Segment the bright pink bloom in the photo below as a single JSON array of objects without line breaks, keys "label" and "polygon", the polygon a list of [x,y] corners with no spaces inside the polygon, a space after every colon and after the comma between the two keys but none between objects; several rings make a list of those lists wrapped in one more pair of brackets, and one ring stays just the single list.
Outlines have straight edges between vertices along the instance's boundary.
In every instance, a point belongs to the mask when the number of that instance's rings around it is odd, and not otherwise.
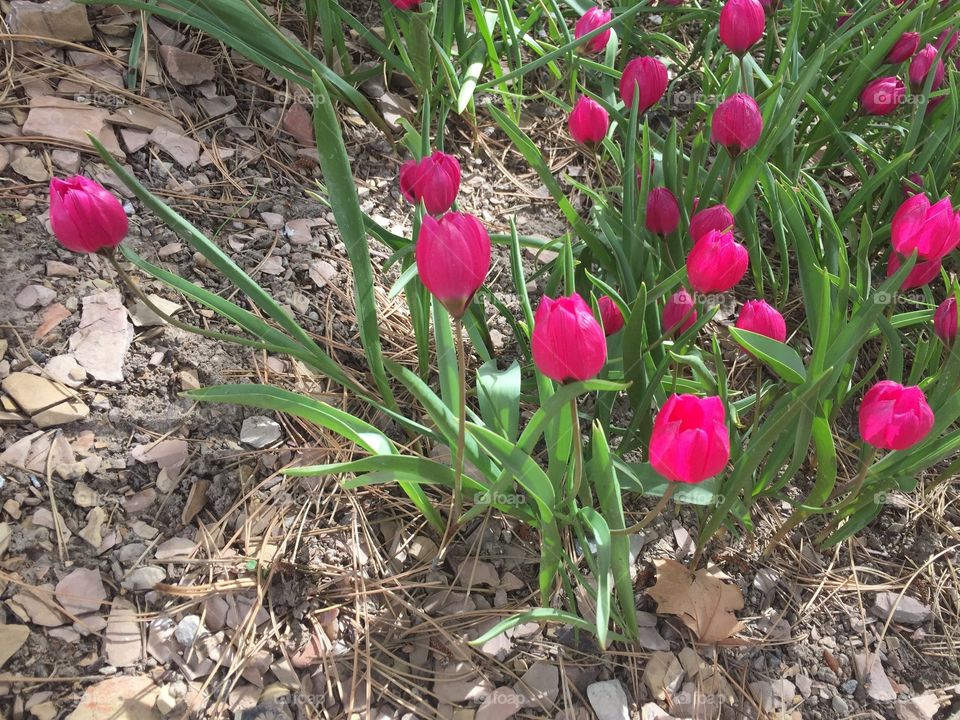
[{"label": "bright pink bloom", "polygon": [[598,299],[598,307],[600,314],[600,318],[602,327],[606,336],[610,336],[616,333],[624,327],[625,321],[622,312],[613,299],[605,295]]},{"label": "bright pink bloom", "polygon": [[899,77],[893,76],[875,78],[866,85],[860,96],[860,103],[863,111],[868,114],[881,116],[891,113],[902,103],[905,96],[905,85]]},{"label": "bright pink bloom", "polygon": [[657,58],[650,56],[643,56],[632,59],[624,68],[619,85],[619,89],[622,100],[628,109],[632,107],[635,89],[639,88],[638,105],[638,112],[642,114],[660,100],[666,91],[668,80],[666,66]]},{"label": "bright pink bloom", "polygon": [[730,456],[730,442],[723,402],[719,397],[700,398],[694,395],[671,395],[655,417],[650,443],[650,463],[654,470],[669,481],[688,483],[699,483],[718,474],[725,468]]},{"label": "bright pink bloom", "polygon": [[422,201],[428,213],[438,215],[447,211],[453,205],[460,187],[461,174],[459,161],[454,157],[438,150],[420,161],[410,160],[402,164],[400,171],[400,184],[401,192],[407,200],[414,204]]},{"label": "bright pink bloom", "polygon": [[941,340],[948,347],[952,345],[956,338],[958,330],[958,307],[955,295],[951,295],[937,307],[933,317],[934,332]]},{"label": "bright pink bloom", "polygon": [[546,296],[542,299],[535,316],[531,343],[534,363],[540,372],[558,382],[586,380],[598,375],[606,360],[606,341],[603,329],[581,296],[575,293],[569,296],[552,299]]},{"label": "bright pink bloom", "polygon": [[[612,18],[612,12],[603,10],[598,7],[592,7],[576,22],[574,30],[575,39],[579,39],[590,32],[609,22]],[[595,36],[583,46],[588,52],[599,53],[604,50],[611,36],[611,28]]]},{"label": "bright pink bloom", "polygon": [[65,247],[73,252],[90,253],[116,248],[128,233],[128,219],[120,201],[101,185],[83,176],[74,176],[63,180],[54,177],[49,184],[50,200],[49,213],[51,228],[58,241]]},{"label": "bright pink bloom", "polygon": [[419,277],[427,290],[437,298],[454,318],[462,317],[476,292],[482,284],[489,270],[491,257],[490,239],[484,227],[476,217],[466,213],[448,213],[437,220],[430,216],[425,216],[416,242],[415,253]]},{"label": "bright pink bloom", "polygon": [[569,117],[568,124],[571,135],[576,141],[582,144],[595,144],[601,142],[606,135],[609,125],[609,116],[606,110],[591,98],[584,96],[580,96]]},{"label": "bright pink bloom", "polygon": [[909,256],[916,249],[921,260],[938,260],[948,254],[960,244],[960,214],[954,212],[949,196],[932,205],[925,194],[919,193],[903,202],[895,214],[891,226],[891,244],[895,251],[904,256]]},{"label": "bright pink bloom", "polygon": [[722,42],[734,53],[741,56],[762,37],[765,26],[764,6],[757,0],[727,0],[720,13],[719,26],[719,35]]},{"label": "bright pink bloom", "polygon": [[737,242],[731,232],[721,232],[710,230],[696,241],[686,260],[687,275],[692,288],[699,293],[726,292],[735,286],[746,272],[749,260],[747,249],[741,244]]},{"label": "bright pink bloom", "polygon": [[884,380],[873,385],[865,394],[859,410],[859,431],[863,440],[874,447],[889,450],[902,450],[910,448],[925,438],[934,424],[934,415],[921,389],[916,386],[906,387],[894,381]]},{"label": "bright pink bloom", "polygon": [[886,57],[885,62],[895,64],[900,63],[910,58],[919,47],[920,39],[920,34],[916,32],[904,32],[896,42]]},{"label": "bright pink bloom", "polygon": [[685,332],[695,324],[698,318],[693,297],[682,287],[666,301],[662,316],[662,331],[667,335],[675,333],[679,335]]},{"label": "bright pink bloom", "polygon": [[784,318],[776,309],[764,301],[759,299],[745,302],[741,309],[735,327],[740,329],[759,334],[782,343],[786,341],[786,327]]},{"label": "bright pink bloom", "polygon": [[934,43],[935,47],[939,50],[946,43],[946,48],[944,51],[944,56],[950,55],[956,47],[960,38],[960,31],[957,31],[950,27],[941,32],[937,37]]},{"label": "bright pink bloom", "polygon": [[945,68],[942,59],[937,59],[934,67],[934,61],[938,53],[938,48],[928,43],[913,59],[909,66],[908,74],[911,87],[918,93],[922,89],[930,73],[933,72],[933,81],[931,90],[937,90],[942,84],[945,72]]},{"label": "bright pink bloom", "polygon": [[646,208],[645,225],[648,230],[659,235],[667,235],[675,231],[679,224],[680,218],[680,211],[677,199],[668,187],[656,187],[649,190]]},{"label": "bright pink bloom", "polygon": [[389,0],[393,6],[401,10],[412,10],[417,9],[424,0]]},{"label": "bright pink bloom", "polygon": [[716,230],[720,232],[726,232],[734,229],[734,217],[728,208],[722,204],[707,207],[698,211],[698,201],[695,201],[693,209],[694,213],[691,218],[689,230],[692,238],[695,243],[710,230]]},{"label": "bright pink bloom", "polygon": [[756,102],[751,96],[741,93],[737,93],[723,101],[714,111],[711,130],[711,140],[725,147],[734,157],[755,146],[761,134],[763,125],[761,112]]},{"label": "bright pink bloom", "polygon": [[[918,259],[901,285],[900,290],[905,291],[915,289],[926,285],[932,281],[939,275],[943,262],[939,259],[923,261]],[[902,257],[896,252],[891,252],[889,256],[886,275],[890,278],[898,271],[904,261]]]}]

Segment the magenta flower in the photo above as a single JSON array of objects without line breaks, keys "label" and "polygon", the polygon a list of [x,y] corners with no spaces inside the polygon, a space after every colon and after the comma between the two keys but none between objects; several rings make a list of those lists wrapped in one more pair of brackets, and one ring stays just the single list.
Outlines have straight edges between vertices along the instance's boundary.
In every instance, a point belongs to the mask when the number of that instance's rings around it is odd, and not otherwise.
[{"label": "magenta flower", "polygon": [[638,110],[641,114],[657,103],[665,93],[668,82],[667,68],[659,59],[649,56],[643,56],[632,59],[626,66],[622,74],[619,86],[621,98],[628,109],[632,107],[635,91],[639,91],[638,100]]},{"label": "magenta flower", "polygon": [[[590,32],[609,22],[612,18],[612,12],[603,10],[598,7],[592,7],[585,12],[575,24],[574,33],[575,39],[579,39]],[[588,52],[599,53],[604,50],[611,36],[611,28],[595,36],[583,46]]]},{"label": "magenta flower", "polygon": [[688,483],[699,483],[716,475],[724,469],[730,457],[730,442],[723,403],[719,397],[700,398],[694,395],[671,395],[655,417],[650,443],[650,463],[654,470],[669,481]]},{"label": "magenta flower", "polygon": [[82,176],[74,176],[63,180],[54,177],[49,184],[50,200],[49,212],[51,228],[58,241],[72,252],[91,253],[115,248],[126,236],[129,226],[128,219],[120,201],[100,184]]},{"label": "magenta flower", "polygon": [[568,124],[571,135],[578,143],[591,145],[601,142],[606,135],[609,125],[609,116],[606,110],[598,103],[586,96],[580,96],[569,117]]},{"label": "magenta flower", "polygon": [[462,318],[476,292],[482,284],[489,270],[491,257],[491,246],[487,231],[477,218],[467,213],[448,213],[437,220],[430,216],[424,217],[416,243],[415,252],[418,274],[426,289],[437,298],[454,318]]},{"label": "magenta flower", "polygon": [[552,299],[546,296],[542,299],[535,315],[531,344],[534,363],[540,372],[557,382],[580,381],[595,377],[603,367],[606,360],[606,341],[603,329],[581,296],[575,293],[569,296]]},{"label": "magenta flower", "polygon": [[906,387],[894,381],[884,380],[875,384],[866,393],[859,409],[859,432],[864,441],[874,447],[889,450],[905,450],[920,442],[930,431],[934,423],[934,415],[922,390],[918,386]]},{"label": "magenta flower", "polygon": [[723,101],[714,111],[711,129],[711,140],[723,146],[735,157],[742,152],[755,146],[761,134],[763,126],[761,112],[756,102],[751,96],[741,93],[737,93]]},{"label": "magenta flower", "polygon": [[916,249],[921,260],[939,260],[955,249],[960,242],[960,214],[954,212],[949,198],[944,198],[932,205],[925,194],[919,192],[903,202],[895,214],[891,226],[891,243],[894,250],[901,255],[907,257]]},{"label": "magenta flower", "polygon": [[416,204],[422,201],[428,213],[438,215],[447,211],[453,205],[459,190],[461,178],[459,161],[454,157],[438,150],[420,161],[410,160],[401,165],[399,182],[402,194],[409,202]]}]

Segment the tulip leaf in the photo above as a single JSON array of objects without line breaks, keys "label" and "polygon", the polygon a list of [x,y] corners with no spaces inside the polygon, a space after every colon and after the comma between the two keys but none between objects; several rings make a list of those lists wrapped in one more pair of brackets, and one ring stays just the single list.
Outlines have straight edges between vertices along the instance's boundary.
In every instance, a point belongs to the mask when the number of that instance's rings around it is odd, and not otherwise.
[{"label": "tulip leaf", "polygon": [[486,426],[512,442],[516,441],[519,430],[521,373],[519,364],[515,361],[505,370],[499,370],[495,359],[485,363],[477,370],[477,396],[482,417]]},{"label": "tulip leaf", "polygon": [[807,378],[806,370],[798,353],[792,348],[786,344],[757,333],[731,327],[730,332],[733,339],[756,358],[761,361],[786,382],[796,385],[803,383]]},{"label": "tulip leaf", "polygon": [[[614,459],[614,466],[619,486],[624,490],[660,498],[666,491],[669,482],[652,468],[649,462],[639,463]],[[710,478],[700,483],[692,484],[677,483],[672,500],[683,503],[695,505],[713,505],[716,501],[719,479]]]}]

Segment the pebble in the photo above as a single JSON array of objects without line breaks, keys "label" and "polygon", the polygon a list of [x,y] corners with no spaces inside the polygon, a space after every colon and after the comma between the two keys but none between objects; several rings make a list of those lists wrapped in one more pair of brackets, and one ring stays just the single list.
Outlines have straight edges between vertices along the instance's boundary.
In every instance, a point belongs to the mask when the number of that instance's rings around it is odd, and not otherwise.
[{"label": "pebble", "polygon": [[175,637],[182,647],[188,647],[192,645],[200,630],[200,617],[196,615],[186,615],[177,625],[175,631]]},{"label": "pebble", "polygon": [[241,428],[240,441],[245,444],[258,449],[266,447],[278,441],[281,437],[281,428],[277,422],[266,416],[252,416],[245,419]]},{"label": "pebble", "polygon": [[847,695],[852,695],[856,690],[859,682],[855,679],[851,679],[844,682],[840,685],[840,691]]},{"label": "pebble", "polygon": [[849,714],[849,704],[844,699],[839,696],[834,696],[832,699],[831,704],[834,711],[841,717],[847,717]]}]

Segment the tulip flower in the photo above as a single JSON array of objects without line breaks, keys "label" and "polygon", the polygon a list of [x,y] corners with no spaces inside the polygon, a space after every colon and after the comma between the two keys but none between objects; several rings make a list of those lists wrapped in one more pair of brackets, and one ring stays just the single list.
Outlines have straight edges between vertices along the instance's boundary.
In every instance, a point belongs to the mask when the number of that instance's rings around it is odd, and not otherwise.
[{"label": "tulip flower", "polygon": [[605,334],[608,337],[616,333],[624,327],[625,321],[622,312],[613,299],[605,295],[598,299],[598,307],[600,314],[601,324]]},{"label": "tulip flower", "polygon": [[645,225],[648,230],[659,235],[668,235],[677,229],[680,219],[680,212],[678,203],[676,198],[670,189],[665,187],[655,187],[649,191],[647,200],[645,220]]},{"label": "tulip flower", "polygon": [[592,99],[586,96],[580,96],[569,117],[568,124],[571,135],[576,141],[582,144],[595,144],[601,142],[606,135],[609,125],[609,115],[603,107]]},{"label": "tulip flower", "polygon": [[575,293],[569,296],[552,299],[546,296],[542,299],[535,315],[531,343],[534,363],[540,372],[557,382],[580,381],[592,378],[600,372],[606,360],[606,343],[604,331],[581,296]]},{"label": "tulip flower", "polygon": [[885,63],[898,64],[910,58],[915,53],[919,46],[920,40],[920,34],[916,32],[904,32],[897,40],[885,59]]},{"label": "tulip flower", "polygon": [[742,152],[755,146],[762,132],[762,117],[758,105],[751,96],[741,93],[737,93],[723,101],[714,111],[711,130],[711,140],[723,146],[735,157]]},{"label": "tulip flower", "polygon": [[735,286],[746,272],[749,260],[747,249],[735,240],[732,233],[710,230],[695,243],[686,260],[687,275],[692,288],[699,293],[726,292]]},{"label": "tulip flower", "polygon": [[115,196],[98,183],[83,176],[74,176],[63,180],[56,178],[51,179],[49,187],[50,197],[49,215],[51,228],[58,241],[65,247],[73,252],[88,253],[113,250],[123,240],[128,231],[128,219],[121,203]]},{"label": "tulip flower", "polygon": [[[612,12],[603,10],[598,7],[592,7],[584,13],[575,25],[574,34],[575,39],[579,39],[590,32],[609,22],[612,18]],[[599,53],[604,50],[611,36],[611,28],[595,36],[581,47],[592,53]]]},{"label": "tulip flower", "polygon": [[938,51],[945,43],[944,56],[950,55],[956,47],[960,38],[960,31],[957,31],[950,27],[941,32],[935,40],[934,45]]},{"label": "tulip flower", "polygon": [[635,90],[639,90],[638,101],[638,112],[642,114],[660,100],[664,94],[668,83],[667,68],[659,59],[649,56],[643,56],[632,59],[624,68],[619,85],[620,95],[627,108],[631,108],[633,103]]},{"label": "tulip flower", "polygon": [[918,173],[913,173],[908,176],[907,181],[901,182],[901,188],[905,199],[908,199],[912,197],[923,190],[924,184],[922,176]]},{"label": "tulip flower", "polygon": [[653,469],[671,482],[698,483],[717,475],[725,468],[730,456],[730,442],[723,402],[719,397],[700,398],[694,395],[671,395],[655,417],[650,443],[650,462]]},{"label": "tulip flower", "polygon": [[484,227],[476,217],[465,213],[448,213],[437,220],[430,216],[425,216],[416,242],[415,253],[419,277],[428,291],[435,296],[455,319],[461,318],[466,311],[474,295],[482,284],[489,270],[491,257],[490,239]]},{"label": "tulip flower", "polygon": [[461,177],[459,161],[455,157],[436,150],[434,153],[418,162],[413,160],[405,162],[400,168],[400,186],[402,194],[409,202],[416,204],[422,201],[428,213],[438,215],[448,211],[455,200],[459,190]]},{"label": "tulip flower", "polygon": [[734,53],[741,56],[762,37],[765,25],[764,7],[759,0],[727,0],[720,13],[719,26],[719,35],[722,42]]},{"label": "tulip flower", "polygon": [[728,208],[722,204],[711,206],[698,211],[698,201],[694,201],[694,213],[691,218],[689,230],[692,238],[695,243],[710,230],[716,230],[720,232],[726,232],[732,230],[734,226],[734,217]]},{"label": "tulip flower", "polygon": [[[931,282],[939,275],[942,265],[940,258],[926,261],[921,260],[917,261],[901,285],[899,290],[906,291],[921,287]],[[897,272],[905,260],[897,252],[891,252],[888,261],[886,276],[891,277]]]},{"label": "tulip flower", "polygon": [[932,205],[925,194],[919,193],[903,202],[895,214],[891,226],[891,243],[894,250],[904,256],[909,256],[916,249],[920,260],[939,260],[956,248],[960,242],[960,214],[954,212],[950,198],[944,198]]},{"label": "tulip flower", "polygon": [[903,82],[899,77],[893,76],[875,78],[866,85],[860,96],[860,104],[863,111],[868,114],[880,116],[890,114],[902,103],[905,96],[905,87]]},{"label": "tulip flower", "polygon": [[[915,92],[920,92],[931,72],[933,73],[932,91],[938,89],[943,82],[945,71],[944,63],[941,59],[937,59],[938,50],[933,44],[927,44],[913,59],[909,66],[908,74],[911,87]],[[936,59],[936,65],[933,64]]]},{"label": "tulip flower", "polygon": [[423,1],[424,0],[389,0],[393,6],[401,10],[416,10]]},{"label": "tulip flower", "polygon": [[933,317],[934,332],[947,347],[951,347],[957,336],[958,328],[958,307],[956,297],[952,294],[938,306]]},{"label": "tulip flower", "polygon": [[674,333],[678,335],[684,333],[697,322],[697,313],[694,298],[682,287],[669,298],[665,305],[662,316],[662,329],[665,334],[669,335]]},{"label": "tulip flower", "polygon": [[676,7],[683,4],[683,0],[659,0],[658,4],[672,7]]},{"label": "tulip flower", "polygon": [[835,28],[839,29],[841,27],[853,16],[849,13],[841,13],[837,18],[835,22]]},{"label": "tulip flower", "polygon": [[925,438],[934,424],[934,415],[921,389],[916,386],[906,387],[894,381],[884,380],[873,385],[865,394],[859,410],[859,429],[862,439],[872,447],[889,450],[906,450]]},{"label": "tulip flower", "polygon": [[736,328],[761,335],[782,343],[786,341],[786,327],[784,318],[776,309],[764,301],[759,299],[746,302],[742,307],[735,325]]}]

